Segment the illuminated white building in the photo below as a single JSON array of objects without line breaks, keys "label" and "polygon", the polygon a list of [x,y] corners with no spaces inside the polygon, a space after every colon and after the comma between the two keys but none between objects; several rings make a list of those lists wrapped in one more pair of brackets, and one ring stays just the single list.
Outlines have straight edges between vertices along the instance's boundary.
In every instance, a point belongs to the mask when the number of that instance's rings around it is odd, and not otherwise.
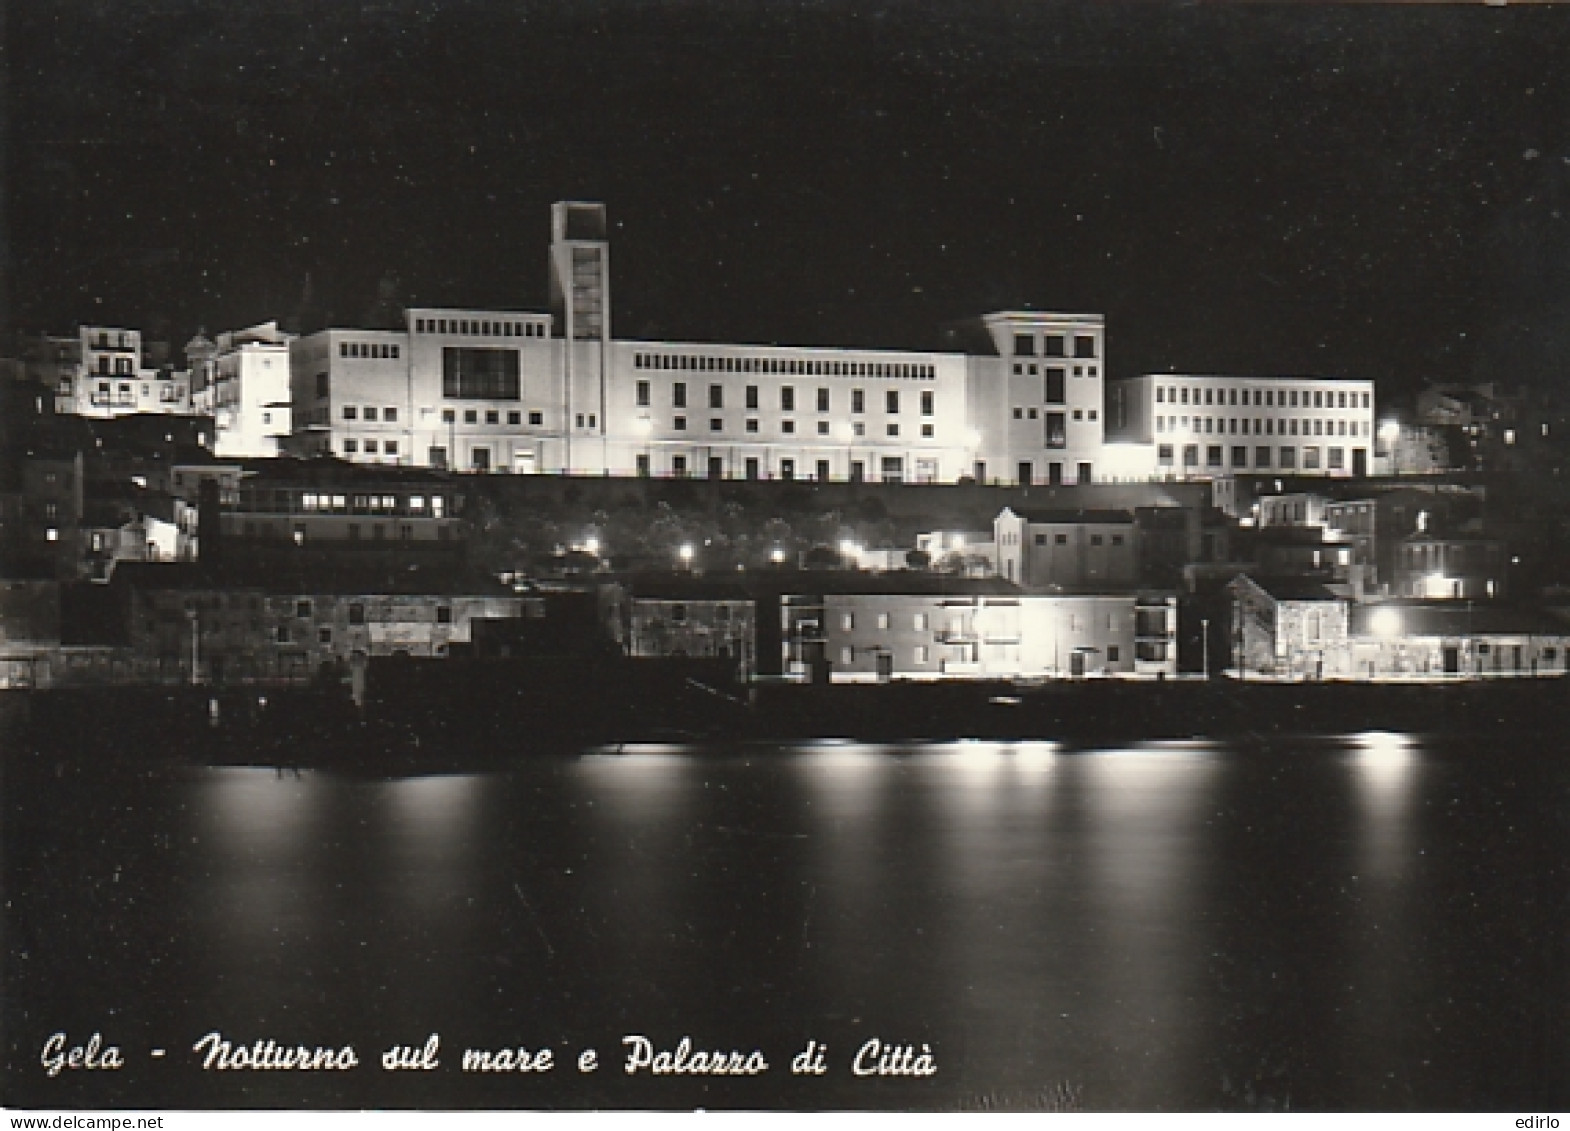
[{"label": "illuminated white building", "polygon": [[1163,478],[1209,478],[1245,472],[1341,477],[1369,475],[1374,444],[1374,382],[1360,379],[1156,374],[1118,381],[1109,389],[1113,433],[1127,450],[1141,453],[1138,458],[1125,459],[1125,474],[1139,479],[1140,463],[1147,475]]},{"label": "illuminated white building", "polygon": [[290,348],[296,453],[477,471],[744,478],[953,482],[967,476],[1004,482],[1081,483],[1096,479],[1103,438],[1104,325],[1101,316],[1002,311],[951,332],[952,352],[615,340],[611,336],[604,205],[561,202],[554,207],[551,252],[552,313],[410,308],[402,331],[325,330],[295,341]]},{"label": "illuminated white building", "polygon": [[214,418],[214,456],[225,459],[279,456],[291,432],[290,335],[279,331],[276,322],[267,322],[247,329],[219,334],[210,364],[210,385],[196,394],[201,411]]},{"label": "illuminated white building", "polygon": [[147,413],[187,415],[192,411],[188,374],[168,367],[144,368],[142,335],[138,330],[81,325],[76,346],[70,353],[74,366],[62,366],[56,387],[56,413],[101,418]]}]

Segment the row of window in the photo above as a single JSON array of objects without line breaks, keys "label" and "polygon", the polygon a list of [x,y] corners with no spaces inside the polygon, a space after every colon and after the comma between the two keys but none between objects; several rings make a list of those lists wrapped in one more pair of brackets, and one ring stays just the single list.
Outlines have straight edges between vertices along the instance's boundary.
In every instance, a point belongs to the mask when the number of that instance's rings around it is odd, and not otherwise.
[{"label": "row of window", "polygon": [[[1089,544],[1093,547],[1101,547],[1109,541],[1111,546],[1118,547],[1125,545],[1125,534],[1113,534],[1109,536],[1105,536],[1099,533],[1092,533],[1089,537]],[[1068,536],[1066,532],[1055,532],[1052,537],[1052,544],[1062,546],[1068,544]],[[1034,544],[1038,546],[1044,546],[1048,545],[1046,532],[1037,532],[1034,536]]]},{"label": "row of window", "polygon": [[[792,386],[784,386],[779,389],[779,411],[792,412],[797,410],[796,389]],[[650,407],[652,402],[652,386],[649,380],[638,380],[634,389],[637,407]],[[679,381],[671,384],[671,405],[677,408],[685,408],[689,404],[687,383]],[[711,384],[708,388],[708,408],[722,410],[725,406],[725,385]],[[825,413],[832,411],[833,399],[829,388],[821,387],[816,390],[816,412]],[[925,390],[920,393],[919,406],[921,416],[935,415],[935,395],[933,391]],[[900,389],[885,390],[885,411],[889,414],[898,414],[901,410]],[[744,404],[748,410],[758,410],[760,402],[759,386],[749,385],[744,389]],[[850,411],[857,414],[866,412],[865,389],[852,389]]]},{"label": "row of window", "polygon": [[1269,407],[1371,408],[1371,394],[1366,391],[1287,389],[1231,389],[1195,388],[1184,386],[1165,386],[1157,385],[1155,399],[1157,403],[1208,405],[1249,405]]},{"label": "row of window", "polygon": [[398,421],[398,409],[395,405],[382,407],[372,406],[343,405],[342,410],[343,420],[351,420],[362,419],[369,422],[377,422],[379,418],[384,422],[393,423]]},{"label": "row of window", "polygon": [[[1334,446],[1324,449],[1325,467],[1330,470],[1344,470],[1346,466],[1346,448]],[[1283,471],[1297,469],[1297,447],[1283,446],[1276,450],[1278,461],[1275,466]],[[1321,468],[1321,448],[1317,446],[1302,447],[1302,467],[1306,470],[1317,470]],[[1245,445],[1231,446],[1229,467],[1236,468],[1248,468],[1249,447]],[[1222,445],[1210,445],[1205,448],[1205,466],[1211,468],[1223,468],[1224,449]],[[1270,445],[1260,445],[1253,448],[1255,468],[1270,469],[1273,449]],[[1182,448],[1182,464],[1189,469],[1200,465],[1200,445],[1190,444]],[[1169,444],[1158,445],[1158,465],[1174,466],[1174,446]]]},{"label": "row of window", "polygon": [[1371,424],[1366,420],[1326,420],[1319,418],[1301,420],[1294,418],[1279,421],[1272,418],[1242,418],[1229,418],[1156,416],[1156,432],[1174,432],[1192,430],[1196,432],[1213,433],[1250,434],[1250,419],[1252,419],[1252,435],[1370,436]]},{"label": "row of window", "polygon": [[460,334],[495,337],[519,337],[546,338],[546,323],[504,320],[428,318],[416,318],[415,323],[416,333],[449,334]]},{"label": "row of window", "polygon": [[[354,495],[352,505],[349,496],[342,494],[303,492],[300,497],[300,510],[348,513],[380,510],[393,511],[400,509],[397,497],[390,495]],[[427,499],[421,495],[410,495],[407,499],[407,509],[409,513],[420,515],[427,513]],[[428,501],[429,514],[433,517],[441,518],[445,511],[445,497],[433,494]]]},{"label": "row of window", "polygon": [[391,343],[375,343],[339,342],[340,357],[363,359],[398,359],[400,355],[400,345]]},{"label": "row of window", "polygon": [[234,501],[242,513],[286,513],[303,510],[367,513],[409,514],[418,517],[445,517],[447,501],[444,495],[361,493],[345,495],[298,491],[293,489],[248,488],[240,492]]},{"label": "row of window", "polygon": [[[1013,411],[1013,419],[1018,420],[1025,419],[1036,420],[1041,414],[1035,406],[1014,406]],[[1095,422],[1098,418],[1098,411],[1094,408],[1086,410],[1075,408],[1072,412],[1072,419],[1076,421],[1088,420]],[[1047,416],[1063,416],[1063,413],[1046,413]]]},{"label": "row of window", "polygon": [[[779,421],[780,434],[787,435],[796,435],[796,422],[792,420]],[[674,416],[671,425],[673,431],[686,431],[688,427],[688,418],[684,416]],[[744,422],[744,429],[747,434],[759,434],[760,422],[755,418],[747,418]],[[831,423],[826,420],[816,421],[816,435],[828,437],[831,433]],[[899,422],[890,422],[885,425],[885,436],[897,439],[901,434]],[[853,437],[860,438],[867,436],[865,422],[855,421],[851,424]],[[935,425],[923,422],[920,426],[920,437],[930,439],[935,437]],[[709,418],[709,431],[722,433],[725,429],[724,418]]]},{"label": "row of window", "polygon": [[846,361],[812,358],[749,357],[655,353],[635,353],[634,368],[652,370],[861,377],[877,377],[898,379],[935,380],[935,366],[929,363],[874,361]]},{"label": "row of window", "polygon": [[380,442],[376,439],[367,438],[362,441],[356,438],[350,437],[342,440],[342,449],[344,454],[351,455],[361,452],[368,455],[382,454],[392,456],[399,455],[399,441],[390,439]]},{"label": "row of window", "polygon": [[[1065,367],[1039,366],[1035,363],[1025,363],[1015,362],[1013,366],[1013,374],[1017,376],[1037,376],[1038,372],[1050,380],[1063,381],[1066,373]],[[1075,377],[1086,377],[1095,378],[1098,374],[1098,367],[1073,366],[1071,374]]]},{"label": "row of window", "polygon": [[[1037,356],[1039,343],[1039,355],[1046,357],[1065,357],[1066,336],[1061,334],[1049,334],[1038,338],[1030,334],[1016,334],[1014,352],[1016,356]],[[1074,335],[1074,358],[1092,358],[1096,356],[1094,335]]]},{"label": "row of window", "polygon": [[[497,425],[501,423],[502,414],[501,410],[483,410],[484,423],[488,425]],[[521,426],[523,418],[522,410],[507,410],[505,414],[507,426]],[[463,411],[463,424],[476,424],[480,422],[481,410],[469,409]],[[529,426],[543,426],[543,410],[530,410],[527,415]],[[445,408],[442,412],[442,423],[453,424],[457,422],[456,410]],[[579,427],[583,427],[583,414],[579,414]]]},{"label": "row of window", "polygon": [[[878,468],[883,482],[902,482],[906,476],[903,457],[886,456],[881,458]],[[923,483],[937,481],[937,461],[918,459],[915,463],[915,480]],[[745,479],[756,480],[764,477],[766,469],[759,457],[745,457],[742,468]],[[726,478],[727,472],[725,456],[710,455],[707,460],[707,476],[711,479]],[[798,473],[797,460],[791,456],[779,459],[777,477],[783,480],[795,480]],[[692,474],[687,456],[678,454],[671,457],[670,472],[673,477],[682,478]],[[866,480],[867,469],[864,460],[850,460],[847,478],[854,483]],[[831,477],[831,461],[819,458],[815,463],[813,479],[827,482]],[[644,452],[636,456],[637,474],[646,477],[651,474],[651,457]],[[806,470],[804,465],[800,470],[805,476]]]}]

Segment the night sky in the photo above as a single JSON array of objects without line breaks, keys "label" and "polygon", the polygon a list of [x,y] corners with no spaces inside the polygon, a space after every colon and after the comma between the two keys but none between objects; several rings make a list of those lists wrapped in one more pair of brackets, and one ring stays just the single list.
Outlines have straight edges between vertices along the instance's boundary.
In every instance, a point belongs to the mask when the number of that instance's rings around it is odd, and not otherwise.
[{"label": "night sky", "polygon": [[532,3],[403,0],[20,0],[8,9],[5,129],[6,320],[13,329],[70,332],[79,321],[134,326],[175,341],[276,317],[300,328],[379,324],[406,304],[544,309],[550,201],[570,197],[606,201],[612,223],[613,331],[620,337],[931,347],[943,322],[1006,307],[1105,312],[1112,375],[1164,370],[1369,376],[1396,392],[1435,378],[1570,383],[1570,10],[1556,7],[925,3]]}]

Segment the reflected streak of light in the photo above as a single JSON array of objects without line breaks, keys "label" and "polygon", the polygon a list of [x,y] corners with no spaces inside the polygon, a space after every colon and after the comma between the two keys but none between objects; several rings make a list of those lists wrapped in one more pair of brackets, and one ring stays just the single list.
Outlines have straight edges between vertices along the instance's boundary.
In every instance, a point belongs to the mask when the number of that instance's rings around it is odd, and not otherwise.
[{"label": "reflected streak of light", "polygon": [[685,808],[692,788],[690,777],[696,764],[686,753],[646,752],[641,749],[636,755],[586,757],[576,764],[575,772],[591,790],[593,798],[603,801],[619,818],[640,820],[667,817]]},{"label": "reflected streak of light", "polygon": [[302,835],[311,822],[321,797],[322,781],[310,771],[281,778],[276,771],[264,769],[228,769],[219,771],[212,785],[213,839],[229,850],[245,854],[276,854],[301,848]]},{"label": "reflected streak of light", "polygon": [[399,840],[425,854],[450,851],[458,846],[476,822],[482,780],[479,775],[445,775],[394,781],[385,786],[396,823],[396,834]]}]

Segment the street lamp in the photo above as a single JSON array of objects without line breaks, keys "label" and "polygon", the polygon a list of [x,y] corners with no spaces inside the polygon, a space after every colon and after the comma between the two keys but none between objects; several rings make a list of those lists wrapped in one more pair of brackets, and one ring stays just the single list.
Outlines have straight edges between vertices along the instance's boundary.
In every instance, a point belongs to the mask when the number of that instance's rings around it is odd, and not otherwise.
[{"label": "street lamp", "polygon": [[1397,443],[1400,438],[1401,432],[1400,423],[1392,419],[1382,423],[1379,429],[1379,438],[1384,442],[1393,475],[1399,476],[1399,467],[1397,455]]},{"label": "street lamp", "polygon": [[684,543],[679,547],[678,554],[679,559],[685,568],[690,568],[695,556],[695,547],[690,543]]},{"label": "street lamp", "polygon": [[1210,676],[1210,668],[1208,642],[1210,618],[1202,618],[1202,670],[1204,679],[1208,680]]}]

